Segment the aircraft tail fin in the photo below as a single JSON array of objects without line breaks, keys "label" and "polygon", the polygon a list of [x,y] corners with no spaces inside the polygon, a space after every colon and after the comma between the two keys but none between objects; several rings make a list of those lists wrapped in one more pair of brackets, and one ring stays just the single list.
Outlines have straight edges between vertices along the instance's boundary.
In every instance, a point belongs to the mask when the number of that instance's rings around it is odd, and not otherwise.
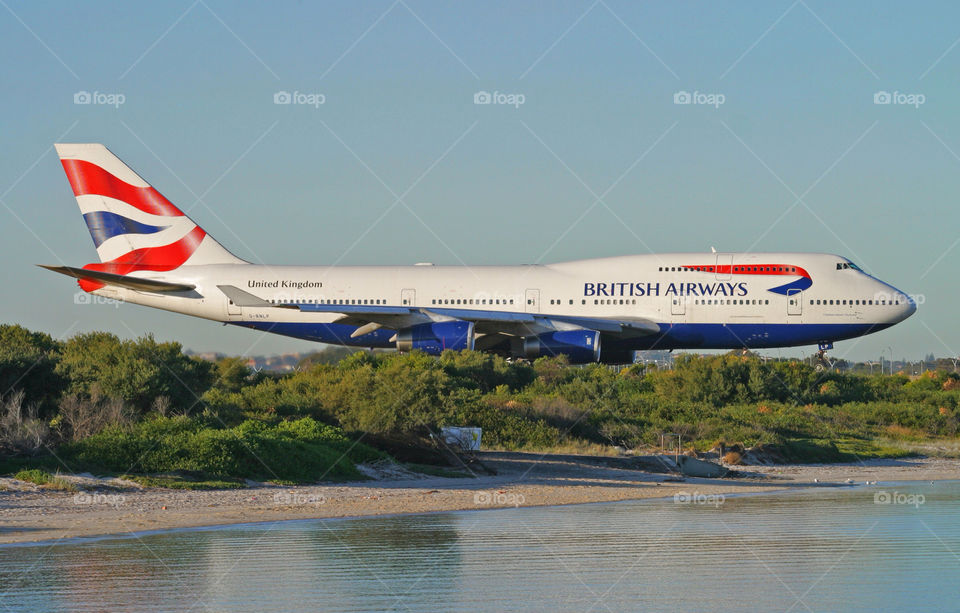
[{"label": "aircraft tail fin", "polygon": [[140,270],[169,271],[184,265],[217,264],[247,264],[231,253],[111,152],[103,144],[89,144],[55,144],[56,148],[99,256],[100,264],[87,264],[86,269],[121,275]]}]

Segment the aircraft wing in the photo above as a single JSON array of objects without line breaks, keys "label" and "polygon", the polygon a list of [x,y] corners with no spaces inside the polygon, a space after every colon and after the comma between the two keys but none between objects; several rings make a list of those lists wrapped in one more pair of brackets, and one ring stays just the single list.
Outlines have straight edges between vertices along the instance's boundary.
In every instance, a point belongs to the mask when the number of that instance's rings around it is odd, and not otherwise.
[{"label": "aircraft wing", "polygon": [[632,337],[658,334],[661,327],[651,320],[642,318],[614,319],[530,313],[435,307],[419,307],[301,303],[272,303],[233,286],[221,285],[219,289],[239,307],[252,307],[296,309],[303,312],[332,313],[342,315],[335,322],[359,326],[354,336],[358,336],[380,328],[399,329],[423,323],[460,320],[474,322],[478,333],[522,336],[560,330],[587,329],[618,337]]}]

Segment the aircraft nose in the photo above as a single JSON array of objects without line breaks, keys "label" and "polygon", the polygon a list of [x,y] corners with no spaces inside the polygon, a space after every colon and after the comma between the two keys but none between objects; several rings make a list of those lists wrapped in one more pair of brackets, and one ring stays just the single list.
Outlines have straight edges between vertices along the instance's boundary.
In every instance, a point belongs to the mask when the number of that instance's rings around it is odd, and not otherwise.
[{"label": "aircraft nose", "polygon": [[895,296],[895,301],[899,302],[900,312],[897,321],[902,321],[913,315],[917,309],[917,302],[912,296],[897,289]]},{"label": "aircraft nose", "polygon": [[906,299],[907,303],[905,308],[905,312],[903,318],[905,319],[909,317],[915,313],[917,309],[917,304],[915,299],[911,296],[907,294],[903,294]]}]

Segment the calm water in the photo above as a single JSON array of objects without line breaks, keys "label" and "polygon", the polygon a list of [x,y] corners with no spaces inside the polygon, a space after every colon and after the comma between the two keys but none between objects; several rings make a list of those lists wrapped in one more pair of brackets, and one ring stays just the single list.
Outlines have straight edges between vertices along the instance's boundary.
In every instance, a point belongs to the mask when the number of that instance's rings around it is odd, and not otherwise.
[{"label": "calm water", "polygon": [[678,503],[673,500],[453,513],[355,520],[286,522],[210,530],[195,530],[50,545],[0,547],[0,610],[25,611],[175,610],[312,611],[574,610],[579,611],[683,610],[724,611],[763,610],[822,611],[960,610],[960,481],[932,484],[823,489],[795,493]]}]

